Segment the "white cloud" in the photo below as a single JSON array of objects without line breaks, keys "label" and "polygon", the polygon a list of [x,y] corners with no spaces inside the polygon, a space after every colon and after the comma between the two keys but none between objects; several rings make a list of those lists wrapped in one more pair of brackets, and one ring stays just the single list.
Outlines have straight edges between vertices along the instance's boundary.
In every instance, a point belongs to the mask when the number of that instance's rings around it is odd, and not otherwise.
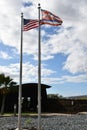
[{"label": "white cloud", "polygon": [[7,60],[13,58],[6,53],[7,52],[0,51],[0,58],[7,59]]},{"label": "white cloud", "polygon": [[51,85],[52,86],[53,84],[53,86],[61,84],[70,83],[82,83],[87,82],[87,77],[86,79],[87,75],[86,73],[85,75],[83,74],[81,75],[73,76],[69,76],[65,75],[58,78],[59,77],[55,78],[56,77],[52,78],[54,77],[50,78],[52,77],[48,78],[50,77],[44,78],[42,80],[43,83],[45,80],[45,83]]},{"label": "white cloud", "polygon": [[[57,84],[70,83],[78,83],[87,82],[87,74],[84,75],[84,74],[79,75],[75,76],[69,76],[65,75],[58,78],[59,77],[51,77],[51,75],[56,73],[56,72],[50,69],[46,68],[46,66],[42,65],[42,69],[41,73],[42,71],[41,75],[42,75],[41,79],[42,83],[52,85],[50,86],[54,85],[53,86]],[[23,63],[23,71],[22,82],[25,83],[34,82],[38,82],[38,70],[37,72],[38,67],[31,64],[27,62],[28,63]],[[0,73],[5,73],[3,74],[11,76],[11,78],[13,78],[15,82],[17,82],[19,85],[19,77],[20,67],[19,63],[15,63],[17,64],[11,64],[7,66],[0,66],[1,70],[0,68]]]},{"label": "white cloud", "polygon": [[24,32],[24,35],[23,42],[24,40],[23,45],[23,52],[27,53],[28,54],[32,54],[33,55],[37,53],[38,43],[38,37],[37,39],[38,35],[38,31],[36,30],[31,30],[28,32]]},{"label": "white cloud", "polygon": [[15,0],[16,1],[11,0],[7,1],[3,0],[4,1],[0,1],[0,8],[2,11],[0,13],[0,20],[1,18],[0,23],[0,42],[1,40],[4,44],[16,47],[18,50],[19,45],[18,47],[19,42],[20,32],[20,16],[21,8],[20,4],[21,6],[20,0],[19,1]]},{"label": "white cloud", "polygon": [[[86,59],[87,52],[85,52],[85,51],[81,49],[81,50],[77,48],[77,50],[74,50],[68,57],[65,63],[64,68],[65,69],[66,69],[72,73],[85,72],[87,72],[87,64],[86,66],[87,62],[87,57]],[[78,45],[78,47],[79,47],[79,46]]]},{"label": "white cloud", "polygon": [[[25,62],[27,63],[23,63],[23,69],[22,67],[23,71],[23,75],[22,73],[23,77],[22,75],[23,79],[22,77],[23,84],[24,83],[28,82],[26,83],[33,82],[39,82],[37,81],[38,77],[38,67],[34,65],[29,63],[30,62]],[[18,63],[14,64],[11,64],[7,66],[0,66],[1,70],[0,68],[0,73],[3,73],[12,77],[10,78],[13,78],[15,82],[16,81],[18,84],[19,82],[20,68],[20,64]],[[45,77],[46,77],[54,73],[55,73],[55,72],[51,70],[46,68],[46,67],[42,65],[42,69],[41,72],[42,78]]]},{"label": "white cloud", "polygon": [[[49,38],[47,42],[46,40],[47,45],[46,43],[45,55],[46,53],[47,55],[46,51],[49,52],[48,54],[53,56],[53,54],[62,53],[67,56],[67,58],[64,64],[64,67],[62,67],[72,73],[87,72],[87,57],[86,59],[87,52],[87,48],[86,35],[84,34],[84,30],[86,34],[86,32],[85,28],[71,27],[69,28],[60,28],[62,29],[61,33],[58,33],[50,36],[50,40]],[[52,56],[51,58],[53,58]]]}]

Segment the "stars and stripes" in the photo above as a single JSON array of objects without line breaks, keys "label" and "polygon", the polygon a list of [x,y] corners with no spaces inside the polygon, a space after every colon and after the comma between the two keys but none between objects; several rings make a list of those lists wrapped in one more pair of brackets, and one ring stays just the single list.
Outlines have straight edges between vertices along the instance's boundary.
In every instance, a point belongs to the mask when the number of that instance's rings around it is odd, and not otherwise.
[{"label": "stars and stripes", "polygon": [[23,24],[24,22],[23,31],[27,31],[32,29],[35,28],[39,27],[39,21],[35,19],[36,20],[28,19],[24,19]]}]

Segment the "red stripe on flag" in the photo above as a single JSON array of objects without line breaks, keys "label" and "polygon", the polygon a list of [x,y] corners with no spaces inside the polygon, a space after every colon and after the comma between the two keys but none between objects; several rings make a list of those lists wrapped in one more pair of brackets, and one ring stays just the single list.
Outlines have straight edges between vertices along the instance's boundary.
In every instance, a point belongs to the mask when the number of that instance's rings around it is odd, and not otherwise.
[{"label": "red stripe on flag", "polygon": [[23,31],[27,31],[32,29],[35,28],[39,27],[39,23],[38,20],[30,20],[24,19],[24,22]]},{"label": "red stripe on flag", "polygon": [[55,26],[57,26],[61,25],[63,21],[62,20],[62,19],[57,16],[46,10],[41,10],[42,14],[42,20],[43,24],[47,24]]}]

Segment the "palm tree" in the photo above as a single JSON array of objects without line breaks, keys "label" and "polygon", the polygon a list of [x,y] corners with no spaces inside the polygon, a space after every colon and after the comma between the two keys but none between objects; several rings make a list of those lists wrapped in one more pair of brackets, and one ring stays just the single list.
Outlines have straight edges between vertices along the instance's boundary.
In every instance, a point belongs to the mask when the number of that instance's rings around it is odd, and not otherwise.
[{"label": "palm tree", "polygon": [[1,114],[5,113],[4,112],[4,109],[6,96],[11,90],[10,87],[17,85],[15,84],[17,83],[12,81],[14,80],[9,77],[11,76],[6,76],[2,73],[1,75],[0,73],[0,92],[2,96],[2,101],[1,110]]}]

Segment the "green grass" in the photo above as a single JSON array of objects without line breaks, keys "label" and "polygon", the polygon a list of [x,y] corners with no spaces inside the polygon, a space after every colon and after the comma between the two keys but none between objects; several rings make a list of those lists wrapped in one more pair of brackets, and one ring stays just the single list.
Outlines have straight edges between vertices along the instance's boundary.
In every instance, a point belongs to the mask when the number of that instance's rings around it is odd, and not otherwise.
[{"label": "green grass", "polygon": [[[20,114],[23,116],[27,116],[32,115],[37,115],[37,113],[35,112],[25,112]],[[1,115],[2,116],[14,116],[14,113],[3,113],[5,114]],[[18,116],[18,113],[16,113],[16,116]]]}]

